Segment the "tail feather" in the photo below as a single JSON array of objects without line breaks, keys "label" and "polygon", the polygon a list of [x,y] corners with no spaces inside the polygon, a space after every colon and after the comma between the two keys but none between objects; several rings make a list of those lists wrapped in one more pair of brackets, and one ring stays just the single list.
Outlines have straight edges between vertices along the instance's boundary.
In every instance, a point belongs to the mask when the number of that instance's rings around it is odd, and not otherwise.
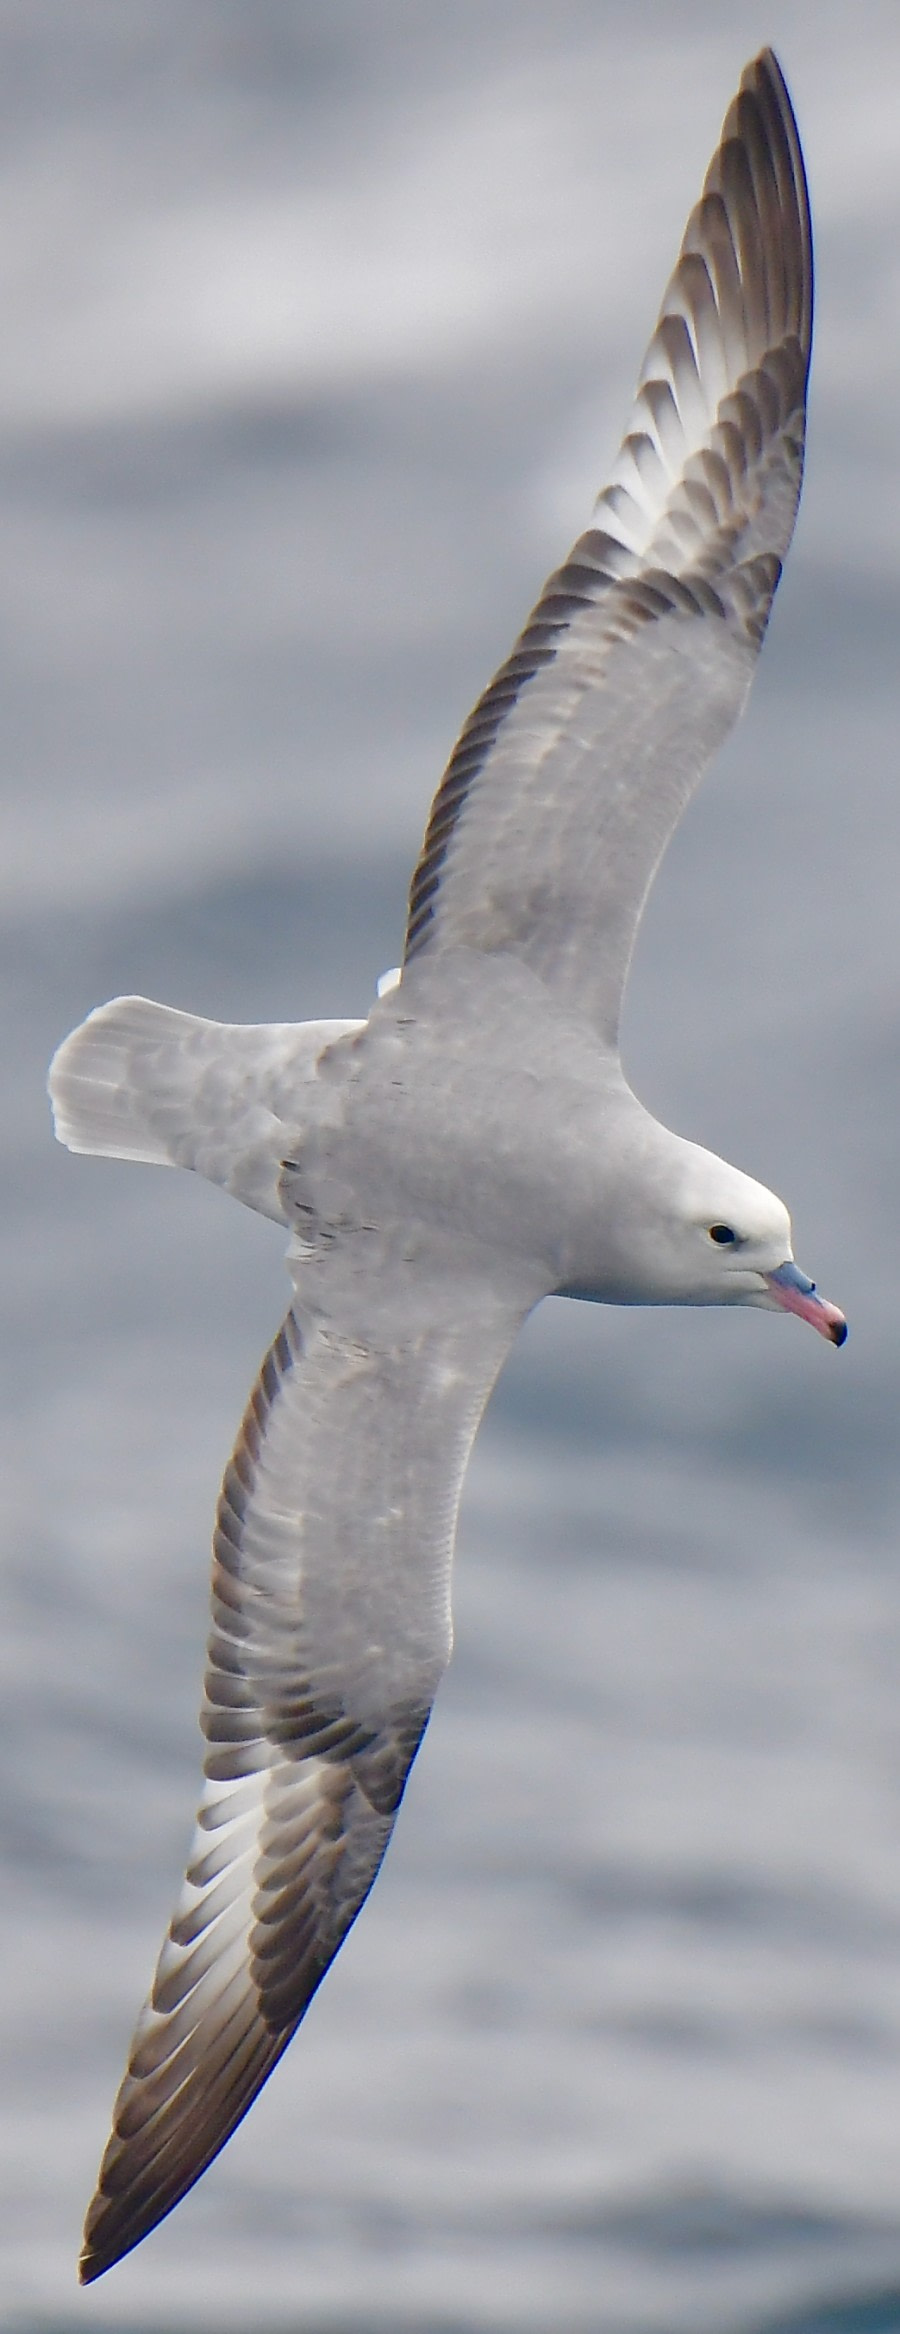
[{"label": "tail feather", "polygon": [[98,1008],[61,1044],[52,1061],[48,1080],[57,1138],[73,1152],[170,1165],[177,1164],[178,1131],[172,1112],[180,1099],[189,1104],[194,1078],[196,1032],[216,1026],[140,997],[128,997]]},{"label": "tail feather", "polygon": [[362,1026],[357,1021],[254,1026],[220,1024],[138,997],[124,997],[96,1009],[60,1046],[51,1064],[49,1086],[57,1138],[74,1152],[192,1169],[280,1223],[285,1221],[278,1192],[281,1163],[303,1121],[303,1085],[314,1079],[321,1056],[341,1036]]}]

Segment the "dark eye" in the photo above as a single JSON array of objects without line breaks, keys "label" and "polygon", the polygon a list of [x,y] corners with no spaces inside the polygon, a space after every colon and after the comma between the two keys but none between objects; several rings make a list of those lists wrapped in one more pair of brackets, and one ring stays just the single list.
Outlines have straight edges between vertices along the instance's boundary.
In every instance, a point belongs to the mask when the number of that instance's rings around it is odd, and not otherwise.
[{"label": "dark eye", "polygon": [[716,1244],[721,1246],[735,1244],[738,1237],[733,1228],[723,1223],[715,1223],[709,1227],[708,1236]]}]

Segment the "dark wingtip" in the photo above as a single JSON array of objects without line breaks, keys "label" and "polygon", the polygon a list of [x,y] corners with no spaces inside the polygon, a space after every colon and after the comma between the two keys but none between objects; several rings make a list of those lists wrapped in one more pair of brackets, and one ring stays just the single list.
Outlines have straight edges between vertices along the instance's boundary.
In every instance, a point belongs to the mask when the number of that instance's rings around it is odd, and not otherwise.
[{"label": "dark wingtip", "polygon": [[774,110],[774,120],[770,114],[769,134],[777,133],[777,123],[786,143],[800,232],[802,276],[802,314],[800,335],[808,366],[811,351],[814,281],[812,235],[809,188],[799,130],[791,96],[779,59],[771,46],[766,46],[745,66],[739,89],[755,97],[765,116],[768,106]]}]

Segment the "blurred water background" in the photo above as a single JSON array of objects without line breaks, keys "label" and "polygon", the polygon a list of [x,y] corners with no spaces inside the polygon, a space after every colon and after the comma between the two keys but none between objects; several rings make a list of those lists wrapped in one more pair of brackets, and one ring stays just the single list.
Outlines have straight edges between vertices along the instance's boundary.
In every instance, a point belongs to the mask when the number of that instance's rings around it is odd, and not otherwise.
[{"label": "blurred water background", "polygon": [[[0,2318],[1,2334],[208,2334],[894,2334],[900,2319],[900,1571],[897,1546],[898,686],[900,471],[900,15],[894,3],[439,0],[0,0],[0,602],[5,1194],[0,1224],[4,1336]],[[779,46],[805,135],[818,235],[819,304],[806,501],[749,716],[678,837],[649,912],[627,1009],[626,1061],[649,1105],[781,1190],[794,1210],[798,1258],[851,1316],[845,1354],[770,1315],[618,1314],[551,1302],[529,1326],[493,1403],[464,1502],[457,1576],[457,1649],[379,1887],[288,2056],[234,2142],[173,2219],[105,2282],[77,2296],[73,2261],[128,2037],[180,1873],[194,1809],[208,1538],[218,1479],[252,1374],[285,1304],[279,1234],[187,1178],[69,1158],[51,1144],[42,1087],[51,1048],[94,1002],[133,989],[225,1019],[359,1012],[400,946],[406,879],[451,738],[603,479],[666,274],[741,65],[764,38]]]}]

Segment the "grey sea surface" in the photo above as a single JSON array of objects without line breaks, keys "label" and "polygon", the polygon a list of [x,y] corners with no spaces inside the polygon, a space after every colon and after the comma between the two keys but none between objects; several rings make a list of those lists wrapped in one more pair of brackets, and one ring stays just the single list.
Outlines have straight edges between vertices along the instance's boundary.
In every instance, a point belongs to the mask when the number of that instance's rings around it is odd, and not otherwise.
[{"label": "grey sea surface", "polygon": [[[884,3],[467,0],[191,0],[0,0],[0,784],[0,955],[6,1028],[0,1296],[4,1327],[0,2320],[1,2334],[547,2334],[898,2334],[900,2327],[900,1614],[897,1283],[900,1108],[898,625],[900,618],[900,12]],[[218,1480],[250,1381],[286,1302],[278,1233],[186,1177],[68,1157],[52,1145],[42,1086],[51,1049],[93,1003],[135,989],[223,1019],[361,1012],[401,943],[405,889],[430,797],[456,730],[603,481],[667,272],[741,66],[764,38],[779,47],[804,131],[817,229],[819,303],[806,501],[749,713],[676,839],[649,909],[628,1000],[626,1065],[657,1113],[773,1184],[793,1208],[798,1258],[852,1322],[840,1356],[788,1319],[545,1305],[519,1343],[480,1437],[461,1514],[456,1650],[379,1885],[286,2058],[228,2150],[169,2222],[100,2285],[75,2293],[77,2242],[130,2032],[181,1872],[196,1796],[209,1533]]]}]

